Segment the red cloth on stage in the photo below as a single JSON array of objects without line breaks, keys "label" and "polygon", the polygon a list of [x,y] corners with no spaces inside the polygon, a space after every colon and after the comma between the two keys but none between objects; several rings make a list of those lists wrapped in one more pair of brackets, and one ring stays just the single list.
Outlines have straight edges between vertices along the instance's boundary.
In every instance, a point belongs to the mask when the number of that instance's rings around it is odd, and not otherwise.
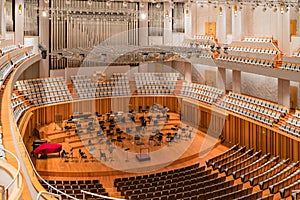
[{"label": "red cloth on stage", "polygon": [[43,144],[42,144],[34,150],[34,153],[37,154],[44,154],[57,153],[61,151],[62,149],[62,144],[57,144],[45,143]]}]

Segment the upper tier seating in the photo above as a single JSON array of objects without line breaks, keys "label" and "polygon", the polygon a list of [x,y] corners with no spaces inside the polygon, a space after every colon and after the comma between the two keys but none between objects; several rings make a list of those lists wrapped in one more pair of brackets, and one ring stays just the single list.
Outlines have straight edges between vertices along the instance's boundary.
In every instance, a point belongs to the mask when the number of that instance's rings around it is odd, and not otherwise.
[{"label": "upper tier seating", "polygon": [[203,40],[209,40],[214,41],[215,40],[214,36],[202,35],[196,35],[195,34],[194,39]]},{"label": "upper tier seating", "polygon": [[6,53],[14,50],[18,48],[18,46],[16,45],[7,45],[9,46],[5,46],[0,48],[0,53],[1,51],[2,55],[6,54]]},{"label": "upper tier seating", "polygon": [[289,70],[293,71],[300,72],[300,64],[287,62],[283,62],[280,68],[285,70]]},{"label": "upper tier seating", "polygon": [[94,98],[112,96],[130,96],[131,91],[130,93],[129,81],[127,75],[124,73],[114,73],[109,81],[103,81],[101,77],[101,80],[96,77],[88,77],[84,75],[72,76],[71,79],[74,87],[77,93],[79,98],[83,99],[88,98]]},{"label": "upper tier seating", "polygon": [[183,82],[181,91],[180,95],[183,96],[198,100],[205,103],[212,104],[217,101],[217,99],[221,97],[224,93],[224,91],[217,88],[199,84],[195,83],[193,83]]},{"label": "upper tier seating", "polygon": [[6,160],[5,154],[3,150],[2,151],[3,146],[2,141],[3,134],[2,130],[2,126],[0,124],[0,157],[2,160]]},{"label": "upper tier seating", "polygon": [[240,46],[229,46],[228,49],[230,51],[236,51],[249,53],[253,53],[268,54],[274,55],[278,53],[277,52],[275,49],[261,48],[248,47]]},{"label": "upper tier seating", "polygon": [[63,77],[53,77],[49,78],[44,78],[25,80],[21,80],[16,82],[16,87],[19,92],[19,93],[23,94],[25,99],[29,101],[32,105],[38,106],[52,103],[56,103],[66,101],[70,101],[73,99],[72,98]]},{"label": "upper tier seating", "polygon": [[225,109],[253,119],[259,121],[263,123],[271,126],[279,121],[280,117],[284,117],[287,114],[288,110],[286,107],[266,101],[240,94],[231,92],[226,96],[219,102],[218,101],[218,106]]},{"label": "upper tier seating", "polygon": [[21,54],[15,57],[14,57],[3,66],[1,67],[0,72],[0,87],[1,87],[4,81],[7,77],[13,70],[17,65],[27,58],[28,58],[34,54],[31,52],[29,52],[25,54]]},{"label": "upper tier seating", "polygon": [[296,111],[295,114],[288,118],[285,122],[281,124],[280,129],[281,130],[291,134],[297,137],[300,137],[300,111]]},{"label": "upper tier seating", "polygon": [[234,56],[223,54],[222,54],[216,59],[223,61],[225,61],[239,63],[252,65],[256,65],[266,67],[274,67],[274,61],[272,60],[265,60],[253,58],[246,57]]},{"label": "upper tier seating", "polygon": [[25,110],[27,110],[29,107],[23,100],[22,98],[18,96],[14,93],[12,94],[11,105],[14,111],[14,117],[17,122],[18,120]]},{"label": "upper tier seating", "polygon": [[256,42],[265,43],[269,43],[273,42],[272,38],[266,37],[245,37],[243,40],[243,41],[248,42]]},{"label": "upper tier seating", "polygon": [[179,73],[135,73],[135,81],[137,90],[137,94],[145,95],[154,94],[164,94],[162,95],[170,94],[174,94],[174,92],[176,87],[177,81],[179,78]]}]

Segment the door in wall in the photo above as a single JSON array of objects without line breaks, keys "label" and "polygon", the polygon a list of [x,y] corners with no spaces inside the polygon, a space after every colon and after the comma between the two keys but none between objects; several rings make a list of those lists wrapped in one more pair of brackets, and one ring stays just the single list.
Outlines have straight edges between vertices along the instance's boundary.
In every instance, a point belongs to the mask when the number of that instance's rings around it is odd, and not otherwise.
[{"label": "door in wall", "polygon": [[216,36],[216,22],[205,22],[205,35]]}]

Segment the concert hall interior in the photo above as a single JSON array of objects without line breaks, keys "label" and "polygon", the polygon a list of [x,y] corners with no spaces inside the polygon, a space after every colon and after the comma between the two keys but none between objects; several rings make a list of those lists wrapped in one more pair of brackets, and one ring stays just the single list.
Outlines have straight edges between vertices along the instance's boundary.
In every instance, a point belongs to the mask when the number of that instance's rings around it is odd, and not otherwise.
[{"label": "concert hall interior", "polygon": [[293,200],[300,199],[300,1],[287,0],[141,0],[1,0],[0,5],[0,161],[0,200],[31,199],[52,199],[147,200],[250,199],[284,199]]}]

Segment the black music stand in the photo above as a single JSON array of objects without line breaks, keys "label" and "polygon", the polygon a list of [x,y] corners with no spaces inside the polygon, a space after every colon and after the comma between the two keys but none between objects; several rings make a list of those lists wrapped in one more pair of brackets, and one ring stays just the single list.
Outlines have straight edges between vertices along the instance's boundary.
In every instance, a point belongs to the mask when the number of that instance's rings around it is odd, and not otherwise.
[{"label": "black music stand", "polygon": [[126,151],[126,158],[125,162],[129,162],[128,155],[128,150],[129,152],[130,148],[125,148],[124,151]]}]

